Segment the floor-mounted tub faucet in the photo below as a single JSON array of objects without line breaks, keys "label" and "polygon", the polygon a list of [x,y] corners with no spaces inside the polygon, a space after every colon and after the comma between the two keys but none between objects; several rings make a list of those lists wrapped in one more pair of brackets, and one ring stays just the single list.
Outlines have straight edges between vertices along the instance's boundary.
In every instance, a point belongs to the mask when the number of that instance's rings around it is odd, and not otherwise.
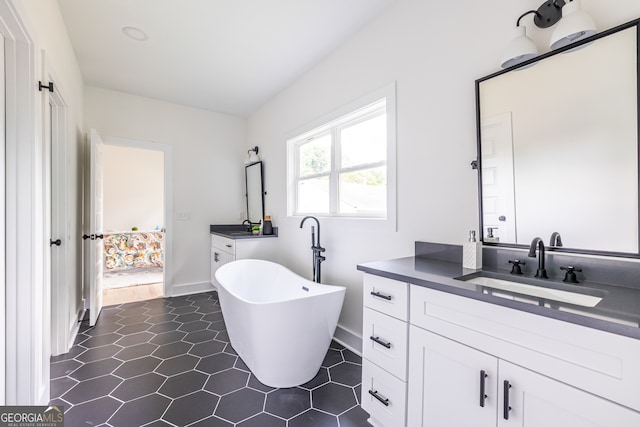
[{"label": "floor-mounted tub faucet", "polygon": [[313,252],[313,281],[320,283],[321,281],[321,269],[320,265],[326,258],[320,254],[325,251],[325,248],[321,247],[320,240],[320,224],[317,218],[313,216],[307,216],[302,219],[300,226],[301,229],[307,219],[313,219],[316,223],[318,231],[316,240],[315,227],[311,225],[311,248]]},{"label": "floor-mounted tub faucet", "polygon": [[535,276],[536,278],[549,279],[545,267],[545,249],[543,241],[540,237],[535,237],[531,243],[529,252],[528,256],[536,258],[536,245],[538,250],[538,268]]}]

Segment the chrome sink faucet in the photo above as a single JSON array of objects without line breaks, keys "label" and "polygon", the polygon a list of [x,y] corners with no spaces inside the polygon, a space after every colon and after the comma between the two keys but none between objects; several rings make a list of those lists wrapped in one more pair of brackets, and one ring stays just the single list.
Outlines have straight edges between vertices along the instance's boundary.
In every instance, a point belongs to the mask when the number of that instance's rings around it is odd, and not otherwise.
[{"label": "chrome sink faucet", "polygon": [[545,267],[545,249],[543,240],[539,237],[535,237],[531,243],[529,251],[528,256],[535,258],[536,256],[536,245],[538,250],[538,266],[537,271],[535,275],[536,278],[549,279]]}]

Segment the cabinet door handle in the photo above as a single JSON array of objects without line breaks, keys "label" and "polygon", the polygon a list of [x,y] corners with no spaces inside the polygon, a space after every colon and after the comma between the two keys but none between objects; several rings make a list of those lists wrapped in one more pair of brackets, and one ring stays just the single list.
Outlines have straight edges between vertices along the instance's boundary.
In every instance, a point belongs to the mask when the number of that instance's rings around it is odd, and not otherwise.
[{"label": "cabinet door handle", "polygon": [[219,262],[219,253],[215,252],[214,253],[214,262]]},{"label": "cabinet door handle", "polygon": [[378,391],[370,389],[368,392],[371,395],[384,405],[387,406],[391,405],[388,398],[385,398],[378,393]]},{"label": "cabinet door handle", "polygon": [[510,384],[508,380],[504,380],[503,387],[504,400],[503,405],[503,418],[506,420],[510,419],[509,418],[509,412],[512,408],[509,405],[509,390],[512,386]]},{"label": "cabinet door handle", "polygon": [[375,296],[376,297],[390,301],[392,298],[392,296],[390,295],[386,295],[375,291],[371,291],[371,295]]},{"label": "cabinet door handle", "polygon": [[485,405],[485,400],[488,396],[486,395],[485,388],[485,381],[487,377],[488,376],[484,370],[480,370],[480,407],[484,407]]},{"label": "cabinet door handle", "polygon": [[375,342],[379,344],[388,349],[392,348],[391,347],[391,343],[390,342],[386,342],[382,340],[378,337],[374,336],[370,336],[370,339]]}]

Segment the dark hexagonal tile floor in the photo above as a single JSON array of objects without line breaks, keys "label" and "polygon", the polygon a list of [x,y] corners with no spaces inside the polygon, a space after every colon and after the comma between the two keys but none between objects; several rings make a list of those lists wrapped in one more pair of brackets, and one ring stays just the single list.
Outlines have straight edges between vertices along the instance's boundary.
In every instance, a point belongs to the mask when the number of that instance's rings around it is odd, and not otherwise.
[{"label": "dark hexagonal tile floor", "polygon": [[300,387],[277,389],[260,383],[230,345],[216,293],[212,292],[189,296],[143,301],[104,308],[96,325],[92,328],[83,322],[74,345],[69,353],[51,358],[51,404],[64,405],[66,425],[147,426],[296,427],[369,427],[366,414],[359,405],[362,358],[334,341],[316,377]]},{"label": "dark hexagonal tile floor", "polygon": [[275,390],[267,395],[267,400],[265,406],[265,411],[273,415],[288,419],[305,411],[311,407],[310,392],[299,388],[295,387],[293,388],[284,388]]}]

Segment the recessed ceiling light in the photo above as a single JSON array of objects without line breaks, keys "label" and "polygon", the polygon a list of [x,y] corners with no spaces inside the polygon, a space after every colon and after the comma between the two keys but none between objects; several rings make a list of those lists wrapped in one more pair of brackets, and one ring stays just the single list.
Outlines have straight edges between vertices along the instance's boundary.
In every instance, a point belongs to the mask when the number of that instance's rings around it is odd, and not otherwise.
[{"label": "recessed ceiling light", "polygon": [[122,32],[128,37],[134,40],[139,41],[147,41],[149,38],[147,34],[142,30],[138,28],[134,27],[123,27]]}]

